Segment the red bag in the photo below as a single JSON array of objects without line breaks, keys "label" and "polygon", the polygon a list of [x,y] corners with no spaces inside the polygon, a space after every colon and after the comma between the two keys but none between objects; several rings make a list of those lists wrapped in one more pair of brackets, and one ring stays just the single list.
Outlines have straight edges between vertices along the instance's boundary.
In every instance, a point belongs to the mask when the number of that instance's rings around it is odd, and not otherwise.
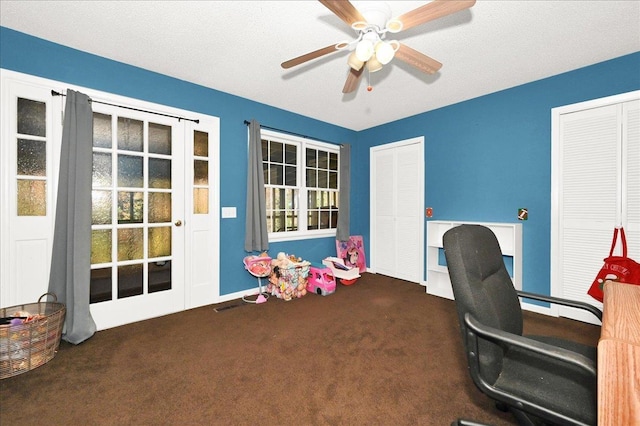
[{"label": "red bag", "polygon": [[[608,257],[604,259],[604,264],[587,293],[598,301],[602,302],[604,297],[603,290],[603,283],[608,280],[624,283],[640,285],[640,264],[627,257],[627,249],[626,238],[623,227],[615,228],[613,238],[611,249]],[[617,242],[618,233],[620,234],[622,243],[622,256],[612,256]]]}]

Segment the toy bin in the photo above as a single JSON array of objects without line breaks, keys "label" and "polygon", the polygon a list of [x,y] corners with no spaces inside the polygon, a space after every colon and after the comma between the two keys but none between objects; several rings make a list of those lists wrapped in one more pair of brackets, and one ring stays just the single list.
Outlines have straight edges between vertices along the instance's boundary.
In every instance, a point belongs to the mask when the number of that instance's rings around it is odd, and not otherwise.
[{"label": "toy bin", "polygon": [[[37,303],[26,304],[0,309],[0,317],[4,321],[0,326],[0,379],[11,377],[32,370],[52,360],[59,346],[66,313],[65,305],[57,302],[56,296],[50,293],[41,296]],[[55,302],[40,302],[47,295],[53,296]]]},{"label": "toy bin", "polygon": [[286,267],[273,266],[271,275],[269,277],[269,283],[267,287],[267,292],[272,295],[284,300],[289,300],[302,297],[307,294],[307,280],[310,262],[303,261]]}]

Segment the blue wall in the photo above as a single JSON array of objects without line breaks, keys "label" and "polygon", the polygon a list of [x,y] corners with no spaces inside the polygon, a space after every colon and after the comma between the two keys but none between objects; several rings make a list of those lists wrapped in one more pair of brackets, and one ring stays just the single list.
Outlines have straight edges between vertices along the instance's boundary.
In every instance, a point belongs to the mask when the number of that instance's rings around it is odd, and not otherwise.
[{"label": "blue wall", "polygon": [[[221,257],[220,262],[220,295],[256,288],[256,280],[243,269],[242,258],[247,254],[244,250],[244,225],[246,194],[247,127],[243,121],[254,118],[262,124],[336,143],[354,143],[357,136],[356,132],[249,100],[69,48],[2,27],[0,27],[0,67],[11,70],[129,97],[220,117],[220,206],[236,206],[237,218],[221,219],[220,236]],[[318,261],[329,255],[335,255],[335,241],[332,237],[307,241],[295,241],[270,245],[269,252],[273,257],[281,250],[307,259]]]},{"label": "blue wall", "polygon": [[[433,219],[500,222],[517,222],[517,210],[522,207],[529,208],[529,219],[523,222],[523,286],[525,290],[550,294],[551,196],[551,108],[640,89],[640,52],[626,56],[428,112],[360,132],[358,140],[372,146],[422,135],[425,137],[425,207],[431,206],[434,211]],[[368,187],[370,177],[356,174],[357,186]],[[359,202],[368,207],[368,194]],[[362,226],[361,233],[369,227],[368,219]]]},{"label": "blue wall", "polygon": [[[480,221],[514,222],[519,207],[529,208],[529,220],[524,223],[524,288],[549,294],[551,127],[551,108],[582,101],[640,89],[640,52],[418,115],[363,131],[356,132],[256,102],[92,55],[0,27],[0,67],[94,89],[220,117],[221,129],[220,198],[221,206],[237,206],[238,219],[221,219],[221,295],[256,287],[256,283],[242,267],[244,228],[246,173],[246,119],[255,118],[262,124],[337,143],[352,143],[352,166],[351,233],[364,235],[368,250],[369,230],[369,147],[419,136],[425,136],[426,205],[434,208],[434,219]],[[334,239],[322,239],[270,244],[270,254],[285,251],[315,261],[335,252]]]}]

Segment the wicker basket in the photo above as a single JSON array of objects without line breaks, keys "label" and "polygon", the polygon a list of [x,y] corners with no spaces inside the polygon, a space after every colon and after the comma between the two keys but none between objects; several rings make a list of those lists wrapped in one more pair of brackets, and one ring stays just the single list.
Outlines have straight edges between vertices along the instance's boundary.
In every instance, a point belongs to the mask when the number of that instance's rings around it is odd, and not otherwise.
[{"label": "wicker basket", "polygon": [[[19,305],[0,309],[0,318],[18,317],[27,313],[29,314],[28,320],[19,324],[8,324],[0,325],[0,379],[11,377],[29,371],[46,363],[54,357],[59,345],[66,312],[65,304],[57,303],[57,297],[51,293],[46,293],[40,297],[37,303]],[[54,302],[41,302],[48,295],[53,296]]]}]

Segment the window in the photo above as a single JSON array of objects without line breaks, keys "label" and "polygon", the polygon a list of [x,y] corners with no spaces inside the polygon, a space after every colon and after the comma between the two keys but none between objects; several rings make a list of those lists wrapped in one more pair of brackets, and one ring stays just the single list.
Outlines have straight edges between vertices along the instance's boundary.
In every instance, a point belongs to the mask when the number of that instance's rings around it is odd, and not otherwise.
[{"label": "window", "polygon": [[339,182],[339,146],[266,130],[262,130],[261,134],[266,203],[267,226],[270,241],[335,235],[338,214]]}]

